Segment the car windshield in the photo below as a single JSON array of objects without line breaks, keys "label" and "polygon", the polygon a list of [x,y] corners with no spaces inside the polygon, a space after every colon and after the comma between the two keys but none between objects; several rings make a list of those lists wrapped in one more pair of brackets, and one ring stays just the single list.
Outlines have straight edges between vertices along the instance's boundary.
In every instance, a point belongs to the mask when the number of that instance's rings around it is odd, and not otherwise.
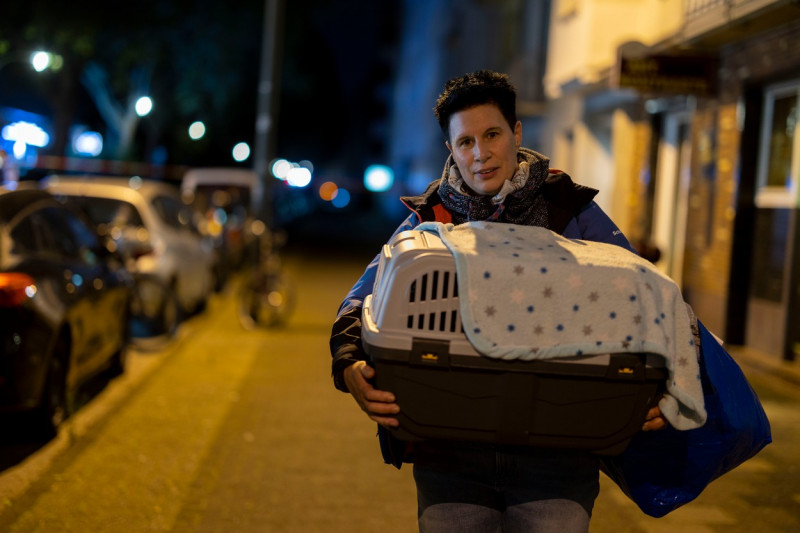
[{"label": "car windshield", "polygon": [[62,197],[63,201],[81,209],[93,223],[98,226],[127,226],[140,227],[145,226],[138,211],[134,205],[126,201],[109,198],[89,197]]},{"label": "car windshield", "polygon": [[10,230],[10,235],[12,242],[10,253],[15,256],[40,253],[55,254],[62,257],[79,260],[88,264],[96,264],[97,260],[96,254],[100,249],[100,243],[96,234],[69,211],[61,207],[50,206],[32,212],[27,216],[18,221]]}]

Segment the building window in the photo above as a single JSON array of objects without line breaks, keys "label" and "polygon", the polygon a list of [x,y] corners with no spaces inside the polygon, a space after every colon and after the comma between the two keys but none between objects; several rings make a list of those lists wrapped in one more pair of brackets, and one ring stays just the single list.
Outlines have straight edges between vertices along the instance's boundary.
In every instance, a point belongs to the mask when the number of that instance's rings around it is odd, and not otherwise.
[{"label": "building window", "polygon": [[759,150],[759,162],[757,182],[756,205],[762,208],[779,208],[793,207],[797,205],[797,171],[800,164],[800,136],[795,135],[798,119],[798,106],[800,91],[800,79],[789,83],[767,87],[765,94],[761,139]]}]

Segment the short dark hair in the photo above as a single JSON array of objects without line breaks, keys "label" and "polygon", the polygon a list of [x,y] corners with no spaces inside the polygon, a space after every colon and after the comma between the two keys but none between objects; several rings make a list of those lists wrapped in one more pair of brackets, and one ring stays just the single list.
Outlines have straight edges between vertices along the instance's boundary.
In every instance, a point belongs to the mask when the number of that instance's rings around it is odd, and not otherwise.
[{"label": "short dark hair", "polygon": [[512,130],[517,122],[516,113],[516,90],[510,80],[508,75],[489,70],[481,70],[454,78],[447,82],[434,107],[434,114],[447,140],[449,140],[449,121],[453,114],[475,106],[486,104],[495,104],[508,123]]}]

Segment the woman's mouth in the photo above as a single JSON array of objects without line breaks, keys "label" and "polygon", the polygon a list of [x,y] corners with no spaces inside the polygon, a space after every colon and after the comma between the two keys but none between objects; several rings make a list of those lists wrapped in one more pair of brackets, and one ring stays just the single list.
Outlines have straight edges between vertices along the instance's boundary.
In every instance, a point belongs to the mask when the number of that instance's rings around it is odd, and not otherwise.
[{"label": "woman's mouth", "polygon": [[498,170],[496,166],[495,168],[478,170],[473,174],[483,179],[488,179],[494,176]]}]

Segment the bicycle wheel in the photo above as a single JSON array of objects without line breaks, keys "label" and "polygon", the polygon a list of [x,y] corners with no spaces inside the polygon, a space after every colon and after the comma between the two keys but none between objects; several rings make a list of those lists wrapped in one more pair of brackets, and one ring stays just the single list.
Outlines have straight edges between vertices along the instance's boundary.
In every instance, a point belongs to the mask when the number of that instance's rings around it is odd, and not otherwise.
[{"label": "bicycle wheel", "polygon": [[135,274],[130,316],[131,340],[135,345],[143,339],[151,339],[155,338],[170,339],[175,336],[180,322],[180,306],[173,288],[154,275],[146,274]]},{"label": "bicycle wheel", "polygon": [[253,278],[244,284],[239,298],[238,313],[241,324],[247,329],[258,327],[272,328],[285,325],[294,307],[294,292],[292,282],[282,273],[259,273]]}]

